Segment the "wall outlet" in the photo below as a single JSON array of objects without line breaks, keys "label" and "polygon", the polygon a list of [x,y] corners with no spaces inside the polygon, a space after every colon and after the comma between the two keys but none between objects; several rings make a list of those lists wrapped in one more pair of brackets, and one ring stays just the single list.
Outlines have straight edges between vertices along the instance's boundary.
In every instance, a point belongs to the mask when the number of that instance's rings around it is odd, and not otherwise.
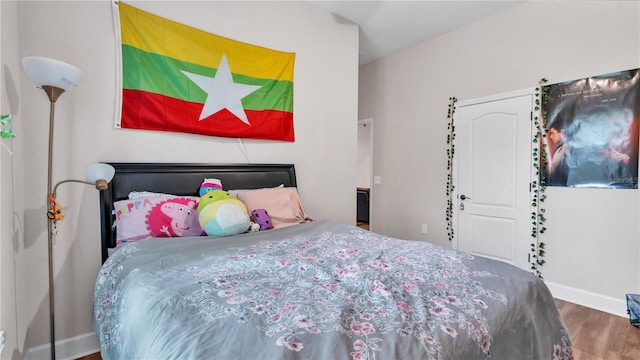
[{"label": "wall outlet", "polygon": [[428,230],[427,224],[422,224],[421,227],[421,233],[423,234],[427,234]]},{"label": "wall outlet", "polygon": [[374,184],[381,184],[381,177],[379,176],[374,176]]}]

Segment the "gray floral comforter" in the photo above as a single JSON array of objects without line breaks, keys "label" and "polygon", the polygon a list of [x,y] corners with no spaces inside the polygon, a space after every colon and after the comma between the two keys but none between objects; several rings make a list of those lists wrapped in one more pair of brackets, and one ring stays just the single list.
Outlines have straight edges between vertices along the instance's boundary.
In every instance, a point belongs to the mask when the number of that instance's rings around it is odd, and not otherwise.
[{"label": "gray floral comforter", "polygon": [[96,281],[94,311],[94,327],[99,337],[103,359],[509,359],[571,359],[571,344],[553,299],[543,282],[531,274],[506,264],[418,241],[398,240],[356,228],[327,221],[317,221],[281,229],[222,238],[205,237],[148,239],[126,244],[111,255],[103,266]]}]

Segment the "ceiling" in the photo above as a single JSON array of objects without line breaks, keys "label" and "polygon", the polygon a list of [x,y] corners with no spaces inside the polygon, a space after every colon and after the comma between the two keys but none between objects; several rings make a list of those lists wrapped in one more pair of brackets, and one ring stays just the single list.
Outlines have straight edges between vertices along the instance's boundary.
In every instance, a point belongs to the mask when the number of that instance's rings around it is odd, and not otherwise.
[{"label": "ceiling", "polygon": [[400,0],[370,1],[319,1],[309,0],[314,4],[355,23],[360,26],[360,54],[359,61],[360,65],[376,60],[405,48],[415,45],[431,37],[437,36],[472,23],[522,3],[524,1],[438,1],[424,0],[404,1]]}]

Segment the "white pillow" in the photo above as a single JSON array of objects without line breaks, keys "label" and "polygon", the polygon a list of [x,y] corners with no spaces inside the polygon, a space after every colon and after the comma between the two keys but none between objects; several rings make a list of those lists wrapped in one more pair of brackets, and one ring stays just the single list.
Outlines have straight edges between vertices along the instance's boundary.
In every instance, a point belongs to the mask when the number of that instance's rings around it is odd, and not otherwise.
[{"label": "white pillow", "polygon": [[[237,196],[239,194],[244,192],[257,190],[266,189],[272,189],[270,188],[263,188],[259,189],[243,189],[225,190],[228,192],[232,194]],[[273,187],[273,189],[278,188],[285,188],[284,184],[280,184],[279,186]]]},{"label": "white pillow", "polygon": [[151,197],[170,196],[175,196],[175,195],[163,193],[150,192],[146,191],[133,191],[129,193],[128,198],[131,199],[135,199],[143,197]]}]

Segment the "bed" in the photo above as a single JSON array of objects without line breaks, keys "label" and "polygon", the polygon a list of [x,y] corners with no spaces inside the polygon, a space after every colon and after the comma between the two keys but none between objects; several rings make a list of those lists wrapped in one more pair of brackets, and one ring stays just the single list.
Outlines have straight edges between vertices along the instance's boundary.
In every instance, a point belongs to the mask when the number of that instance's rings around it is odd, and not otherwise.
[{"label": "bed", "polygon": [[286,164],[246,165],[115,163],[116,172],[109,189],[101,195],[102,241],[103,265],[96,280],[94,303],[94,327],[100,341],[102,359],[488,359],[572,359],[571,342],[549,290],[539,278],[508,264],[437,246],[426,242],[394,239],[349,225],[318,219],[269,230],[221,237],[200,236],[154,237],[118,244],[114,204],[127,199],[131,192],[146,191],[195,196],[204,178],[220,178],[225,190],[243,189],[296,188],[295,166]]}]

